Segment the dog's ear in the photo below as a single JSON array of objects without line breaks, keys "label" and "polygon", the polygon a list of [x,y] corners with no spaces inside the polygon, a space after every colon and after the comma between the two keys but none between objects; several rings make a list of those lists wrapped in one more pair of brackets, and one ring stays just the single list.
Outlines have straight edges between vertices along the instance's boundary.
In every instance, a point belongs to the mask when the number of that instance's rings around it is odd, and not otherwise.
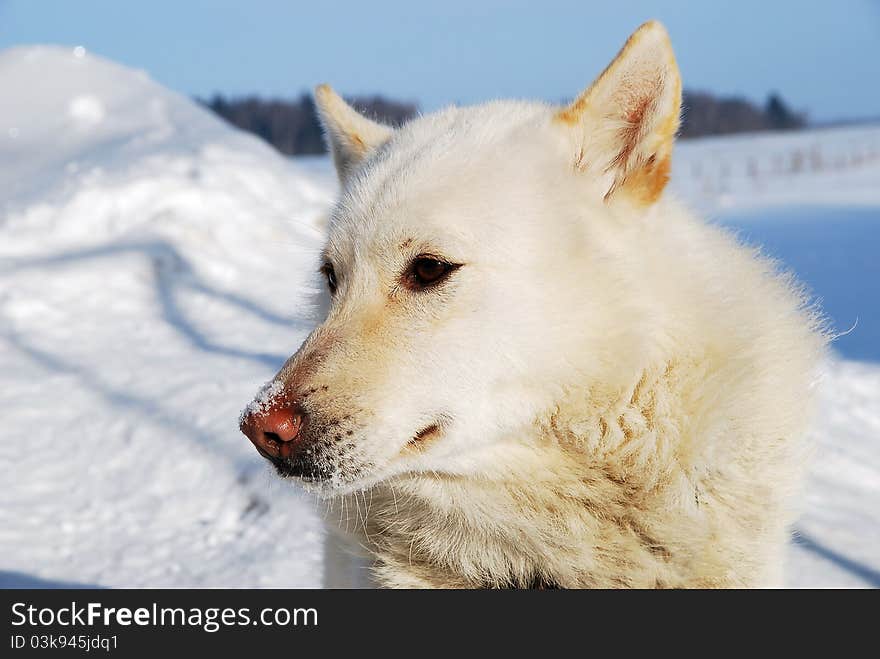
[{"label": "dog's ear", "polygon": [[333,157],[339,179],[343,183],[358,163],[374,149],[381,145],[389,139],[393,130],[389,127],[371,120],[358,112],[344,101],[340,96],[327,85],[319,85],[314,92],[319,118],[324,128],[327,142]]},{"label": "dog's ear", "polygon": [[661,23],[651,21],[643,25],[632,34],[617,56],[588,89],[569,106],[557,112],[554,118],[568,129],[574,142],[574,164],[577,169],[593,172],[601,178],[606,201],[624,197],[637,204],[650,205],[659,198],[669,178],[673,142],[679,126],[681,99],[681,79],[668,35]]}]

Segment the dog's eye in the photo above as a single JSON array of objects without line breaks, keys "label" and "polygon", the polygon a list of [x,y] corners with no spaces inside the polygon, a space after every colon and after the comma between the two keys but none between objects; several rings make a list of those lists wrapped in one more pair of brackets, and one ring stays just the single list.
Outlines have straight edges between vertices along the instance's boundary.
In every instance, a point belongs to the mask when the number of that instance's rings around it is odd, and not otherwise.
[{"label": "dog's eye", "polygon": [[326,278],[329,290],[330,290],[331,294],[335,293],[337,289],[337,278],[332,264],[328,262],[323,265],[320,270]]},{"label": "dog's eye", "polygon": [[452,264],[432,256],[419,256],[412,261],[404,275],[403,280],[404,284],[412,290],[422,290],[437,285],[447,278],[451,272],[459,268],[460,264]]}]

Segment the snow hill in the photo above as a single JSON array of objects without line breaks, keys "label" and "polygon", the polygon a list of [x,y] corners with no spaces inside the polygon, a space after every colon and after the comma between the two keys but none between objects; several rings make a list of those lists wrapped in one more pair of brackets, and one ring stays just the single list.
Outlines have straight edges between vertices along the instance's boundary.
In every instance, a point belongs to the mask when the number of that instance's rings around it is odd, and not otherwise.
[{"label": "snow hill", "polygon": [[[239,409],[306,335],[311,319],[307,299],[321,239],[322,217],[335,191],[326,160],[290,161],[140,73],[71,48],[27,47],[0,52],[0,88],[8,91],[0,110],[0,478],[0,586],[319,586],[321,578],[320,508],[295,489],[275,479],[236,428]],[[820,224],[826,207],[846,218],[856,211],[875,242],[880,234],[880,128],[863,128],[779,136],[708,140],[682,145],[674,187],[698,208],[749,233],[768,209],[774,226],[785,224],[778,214],[793,205],[809,207]],[[880,358],[875,349],[862,361],[833,360],[822,383],[823,403],[816,435],[819,446],[796,543],[791,546],[789,584],[797,586],[879,586],[880,577]],[[874,289],[855,272],[848,283],[865,297]],[[792,245],[781,230],[779,250]]]}]

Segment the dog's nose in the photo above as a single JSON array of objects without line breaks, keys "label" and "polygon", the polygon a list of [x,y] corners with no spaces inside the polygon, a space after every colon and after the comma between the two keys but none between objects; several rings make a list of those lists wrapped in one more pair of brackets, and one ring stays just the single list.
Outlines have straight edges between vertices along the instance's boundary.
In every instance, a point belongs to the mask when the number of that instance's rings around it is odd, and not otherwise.
[{"label": "dog's nose", "polygon": [[294,404],[283,403],[274,405],[266,410],[259,409],[248,411],[242,419],[240,429],[263,455],[271,459],[287,458],[293,453],[306,420],[306,414],[298,405]]}]

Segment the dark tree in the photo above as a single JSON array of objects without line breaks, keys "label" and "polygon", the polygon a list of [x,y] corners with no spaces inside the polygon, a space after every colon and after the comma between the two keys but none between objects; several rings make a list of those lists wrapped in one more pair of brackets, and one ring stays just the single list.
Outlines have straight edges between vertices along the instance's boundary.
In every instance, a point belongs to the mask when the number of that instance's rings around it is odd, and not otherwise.
[{"label": "dark tree", "polygon": [[771,130],[791,130],[801,128],[805,125],[805,117],[801,114],[793,112],[781,98],[778,94],[772,93],[768,98],[765,107],[765,113]]}]

